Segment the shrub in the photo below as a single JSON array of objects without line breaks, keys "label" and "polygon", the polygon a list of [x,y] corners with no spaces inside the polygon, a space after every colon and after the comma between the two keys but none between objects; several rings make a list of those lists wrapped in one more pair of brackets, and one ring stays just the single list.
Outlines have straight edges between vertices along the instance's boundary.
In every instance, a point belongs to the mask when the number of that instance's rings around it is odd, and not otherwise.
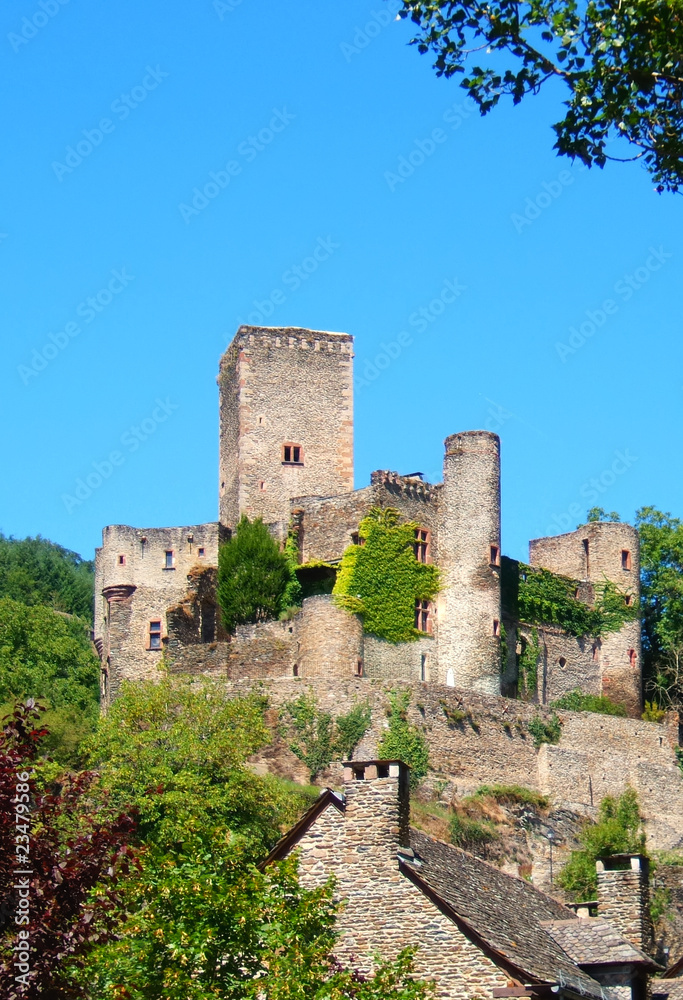
[{"label": "shrub", "polygon": [[660,707],[653,701],[645,701],[644,710],[642,714],[642,720],[657,723],[662,723],[666,715],[666,710]]},{"label": "shrub", "polygon": [[454,811],[449,824],[449,835],[452,843],[466,850],[474,850],[497,839],[499,835],[491,822],[474,820]]},{"label": "shrub", "polygon": [[349,759],[370,725],[371,711],[368,702],[357,703],[349,712],[334,719],[329,713],[320,711],[315,696],[311,693],[303,693],[297,698],[283,705],[280,715],[280,733],[288,742],[290,750],[307,765],[312,780],[335,759]]},{"label": "shrub", "polygon": [[549,805],[548,797],[527,788],[515,785],[481,785],[474,794],[473,798],[480,798],[489,797],[500,803],[530,805],[545,810]]},{"label": "shrub", "polygon": [[567,693],[551,703],[552,708],[569,711],[584,711],[622,717],[626,717],[627,713],[624,707],[614,702],[606,696],[600,696],[582,693],[579,689]]},{"label": "shrub", "polygon": [[244,515],[238,523],[236,531],[230,540],[219,548],[217,600],[221,608],[224,625],[228,631],[233,631],[238,624],[257,622],[278,617],[280,613],[295,602],[297,583],[292,564],[286,553],[281,550],[260,518],[251,522]]},{"label": "shrub", "polygon": [[427,774],[429,759],[428,744],[422,732],[407,719],[407,708],[410,701],[410,692],[406,691],[399,693],[394,691],[389,694],[390,706],[387,712],[389,725],[378,745],[378,754],[380,758],[401,760],[410,767],[410,782],[413,787]]},{"label": "shrub", "polygon": [[559,742],[561,735],[561,722],[557,715],[553,714],[547,722],[539,715],[534,716],[527,726],[528,731],[533,738],[535,747],[540,747],[543,743],[556,744]]}]

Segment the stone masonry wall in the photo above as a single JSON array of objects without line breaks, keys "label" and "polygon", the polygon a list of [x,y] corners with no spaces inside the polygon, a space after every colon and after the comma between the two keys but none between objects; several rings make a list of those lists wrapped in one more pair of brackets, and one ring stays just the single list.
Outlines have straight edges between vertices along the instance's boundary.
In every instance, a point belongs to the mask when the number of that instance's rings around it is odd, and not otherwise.
[{"label": "stone masonry wall", "polygon": [[[281,534],[286,533],[290,510],[290,498],[304,495],[331,496],[353,490],[353,415],[352,378],[353,338],[347,335],[294,328],[262,328],[241,326],[221,361],[219,379],[220,405],[220,521],[232,527],[238,515],[259,516],[268,524],[281,524]],[[302,450],[300,463],[284,464],[282,448],[285,443],[297,444]]]},{"label": "stone masonry wall", "polygon": [[304,679],[317,676],[348,678],[363,671],[363,629],[358,617],[337,606],[328,594],[304,599],[301,611],[294,619],[297,648],[297,674]]},{"label": "stone masonry wall", "polygon": [[[586,637],[574,637],[555,627],[519,625],[517,632],[517,641],[525,640],[530,645],[535,630],[540,652],[538,670],[537,698],[540,703],[547,704],[576,689],[580,689],[585,694],[602,695],[602,681],[600,660],[601,644]],[[508,634],[508,643],[514,642],[516,636]]]},{"label": "stone masonry wall", "polygon": [[652,946],[652,926],[649,917],[649,896],[647,867],[648,863],[646,859],[635,856],[631,858],[631,867],[626,870],[606,870],[602,861],[597,862],[598,907],[600,916],[612,921],[624,936],[639,949],[649,953]]},{"label": "stone masonry wall", "polygon": [[[398,786],[397,777],[345,783],[348,804],[344,815],[333,804],[326,809],[299,842],[301,879],[305,886],[321,885],[331,873],[335,875],[339,897],[348,901],[337,920],[341,936],[335,951],[342,959],[366,969],[372,968],[372,952],[378,952],[386,959],[394,958],[407,945],[420,946],[415,960],[417,975],[436,979],[438,997],[448,1000],[462,1000],[469,997],[489,998],[493,988],[507,986],[508,976],[489,959],[400,872],[396,852],[399,845]],[[378,823],[376,808],[384,820]]]},{"label": "stone masonry wall", "polygon": [[368,634],[364,638],[364,675],[372,679],[380,679],[388,681],[397,680],[412,682],[429,681],[435,672],[437,661],[437,651],[435,638],[427,637],[415,641],[395,644]]}]

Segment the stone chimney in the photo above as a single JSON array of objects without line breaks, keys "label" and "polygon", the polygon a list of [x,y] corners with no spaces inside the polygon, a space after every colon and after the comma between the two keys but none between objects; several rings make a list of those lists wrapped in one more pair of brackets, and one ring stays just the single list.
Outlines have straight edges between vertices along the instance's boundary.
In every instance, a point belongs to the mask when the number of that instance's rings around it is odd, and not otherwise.
[{"label": "stone chimney", "polygon": [[616,926],[623,936],[639,949],[649,954],[652,948],[652,927],[649,909],[649,861],[645,856],[638,854],[626,854],[602,858],[596,861],[598,892],[598,915],[610,920]]},{"label": "stone chimney", "polygon": [[344,762],[345,824],[346,849],[357,855],[355,862],[367,861],[373,868],[386,863],[395,866],[397,849],[409,846],[409,767],[402,762],[393,760]]}]

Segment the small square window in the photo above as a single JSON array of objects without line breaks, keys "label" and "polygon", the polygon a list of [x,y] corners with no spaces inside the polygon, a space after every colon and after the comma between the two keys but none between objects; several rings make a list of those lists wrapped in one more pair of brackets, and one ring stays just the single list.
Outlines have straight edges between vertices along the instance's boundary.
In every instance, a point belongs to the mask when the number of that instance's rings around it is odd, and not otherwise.
[{"label": "small square window", "polygon": [[288,442],[283,445],[282,454],[282,460],[283,464],[290,464],[303,465],[303,447],[299,444]]},{"label": "small square window", "polygon": [[161,649],[162,642],[161,629],[161,620],[155,620],[150,622],[149,629],[149,649]]},{"label": "small square window", "polygon": [[631,570],[631,554],[629,550],[622,550],[621,555],[621,563],[622,569],[627,571]]},{"label": "small square window", "polygon": [[205,551],[204,547],[199,547],[198,550],[198,557],[202,559],[205,555]]},{"label": "small square window", "polygon": [[118,558],[118,565],[124,566],[126,562],[125,555],[119,555]]},{"label": "small square window", "polygon": [[173,551],[168,549],[165,553],[165,558],[164,569],[173,569]]}]

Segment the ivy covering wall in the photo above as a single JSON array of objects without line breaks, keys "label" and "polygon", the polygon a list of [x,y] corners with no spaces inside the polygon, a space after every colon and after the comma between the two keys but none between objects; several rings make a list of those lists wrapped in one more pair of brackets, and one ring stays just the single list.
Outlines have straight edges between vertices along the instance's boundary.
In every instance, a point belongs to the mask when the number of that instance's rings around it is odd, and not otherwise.
[{"label": "ivy covering wall", "polygon": [[362,617],[364,631],[394,643],[416,640],[422,635],[415,627],[415,600],[433,600],[439,589],[439,573],[435,566],[418,562],[413,549],[417,525],[413,522],[401,522],[399,511],[394,508],[374,508],[360,523],[358,533],[363,544],[350,546],[345,550],[333,592],[337,604]]},{"label": "ivy covering wall", "polygon": [[626,604],[626,595],[614,584],[606,579],[594,585],[595,598],[592,606],[575,598],[576,581],[544,569],[538,569],[517,561],[504,557],[501,561],[501,583],[503,607],[509,615],[528,625],[557,625],[571,635],[598,638],[608,633],[619,631],[626,622],[636,620],[639,615],[638,606]]}]

